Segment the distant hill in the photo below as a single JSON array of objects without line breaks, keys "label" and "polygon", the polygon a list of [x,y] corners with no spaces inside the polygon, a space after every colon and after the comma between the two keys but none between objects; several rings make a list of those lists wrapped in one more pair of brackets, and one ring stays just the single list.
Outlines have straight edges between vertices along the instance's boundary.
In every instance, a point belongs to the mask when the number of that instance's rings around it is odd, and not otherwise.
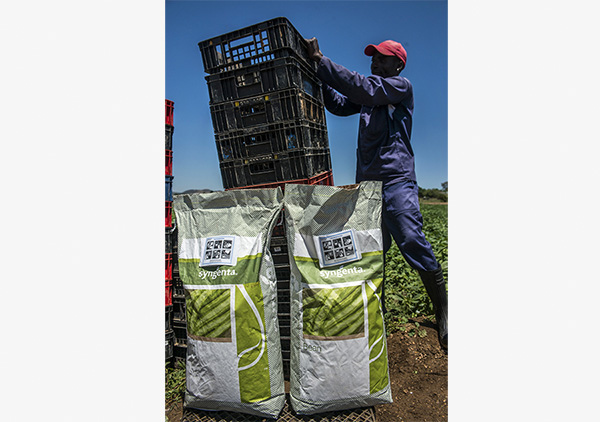
[{"label": "distant hill", "polygon": [[215,191],[208,189],[190,189],[183,192],[178,193],[174,193],[174,195],[190,194],[197,193],[210,193]]}]

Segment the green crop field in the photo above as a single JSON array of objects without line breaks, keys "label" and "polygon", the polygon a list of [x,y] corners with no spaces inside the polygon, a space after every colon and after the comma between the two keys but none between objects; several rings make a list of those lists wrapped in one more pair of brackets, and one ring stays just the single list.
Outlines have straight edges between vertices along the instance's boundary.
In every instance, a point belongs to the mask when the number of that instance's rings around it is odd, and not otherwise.
[{"label": "green crop field", "polygon": [[[392,241],[392,246],[386,255],[385,282],[385,292],[386,324],[388,333],[396,331],[411,317],[424,316],[433,316],[433,309],[424,287],[417,272],[410,267],[401,254],[396,244]],[[448,206],[444,204],[420,204],[424,222],[423,230],[427,239],[431,244],[435,255],[444,270],[444,275],[448,281]]]}]

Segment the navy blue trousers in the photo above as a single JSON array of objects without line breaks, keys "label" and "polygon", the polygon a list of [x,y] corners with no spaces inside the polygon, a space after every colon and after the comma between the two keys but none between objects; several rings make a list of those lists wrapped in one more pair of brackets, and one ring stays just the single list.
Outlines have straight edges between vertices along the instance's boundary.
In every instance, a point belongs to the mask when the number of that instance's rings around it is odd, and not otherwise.
[{"label": "navy blue trousers", "polygon": [[391,246],[391,237],[396,242],[400,251],[410,266],[417,271],[435,271],[439,265],[433,253],[431,246],[425,237],[422,230],[423,222],[418,199],[418,186],[416,182],[410,181],[402,181],[397,183],[384,184],[382,194],[383,198],[383,238],[384,252],[388,251]]}]

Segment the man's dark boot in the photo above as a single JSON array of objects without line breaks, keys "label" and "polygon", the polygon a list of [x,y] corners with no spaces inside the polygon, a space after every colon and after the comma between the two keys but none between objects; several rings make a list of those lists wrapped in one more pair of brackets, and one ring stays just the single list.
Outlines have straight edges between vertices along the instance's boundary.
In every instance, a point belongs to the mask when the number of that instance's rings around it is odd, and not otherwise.
[{"label": "man's dark boot", "polygon": [[432,302],[435,312],[436,319],[438,327],[438,337],[440,345],[445,349],[447,349],[448,339],[448,326],[447,322],[448,310],[447,295],[445,282],[442,270],[440,266],[437,270],[431,271],[420,271],[419,273],[426,290]]}]

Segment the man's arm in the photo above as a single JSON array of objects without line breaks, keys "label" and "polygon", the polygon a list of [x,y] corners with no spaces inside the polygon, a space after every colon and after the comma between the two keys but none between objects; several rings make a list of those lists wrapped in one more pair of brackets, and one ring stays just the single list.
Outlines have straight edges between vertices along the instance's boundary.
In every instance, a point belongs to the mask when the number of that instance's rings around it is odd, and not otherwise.
[{"label": "man's arm", "polygon": [[[323,89],[324,105],[328,111],[335,115],[342,116],[346,116],[359,113],[361,109],[361,105],[349,101],[347,97],[338,93],[324,82],[323,84]],[[320,50],[317,39],[313,37],[313,38],[305,40],[308,46],[307,51],[309,58],[318,63],[319,63],[323,55]]]},{"label": "man's arm", "polygon": [[371,106],[394,104],[401,102],[405,97],[412,94],[412,86],[408,80],[402,77],[385,78],[373,75],[367,77],[356,72],[352,72],[344,67],[333,62],[328,58],[324,56],[320,50],[317,38],[306,39],[308,57],[318,63],[317,75],[323,82],[342,94],[351,102],[357,104]]},{"label": "man's arm", "polygon": [[351,71],[340,65],[333,62],[327,57],[323,56],[319,61],[317,72],[318,77],[324,82],[345,96],[352,102],[363,105],[374,106],[400,103],[404,99],[409,95],[412,95],[412,87],[409,81],[402,77],[395,77],[385,78],[373,75],[367,77],[356,72]]},{"label": "man's arm", "polygon": [[359,113],[361,109],[361,105],[353,103],[346,97],[338,93],[333,89],[325,83],[323,83],[323,92],[324,104],[327,110],[333,114],[339,116],[348,116],[354,114]]}]

